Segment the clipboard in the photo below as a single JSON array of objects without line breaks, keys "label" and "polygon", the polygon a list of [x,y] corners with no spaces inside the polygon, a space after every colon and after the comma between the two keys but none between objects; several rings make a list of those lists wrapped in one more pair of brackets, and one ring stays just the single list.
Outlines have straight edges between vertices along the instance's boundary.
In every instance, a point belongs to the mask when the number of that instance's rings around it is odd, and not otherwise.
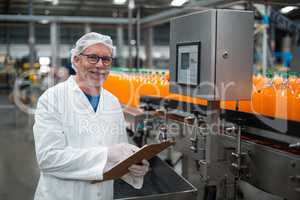
[{"label": "clipboard", "polygon": [[119,178],[129,172],[128,168],[132,165],[135,164],[141,163],[143,159],[144,159],[148,160],[152,158],[156,155],[175,143],[175,141],[164,141],[160,143],[156,144],[154,144],[146,145],[132,155],[126,159],[122,161],[117,164],[111,169],[103,174],[103,180],[99,181],[92,181],[92,183],[96,183]]}]

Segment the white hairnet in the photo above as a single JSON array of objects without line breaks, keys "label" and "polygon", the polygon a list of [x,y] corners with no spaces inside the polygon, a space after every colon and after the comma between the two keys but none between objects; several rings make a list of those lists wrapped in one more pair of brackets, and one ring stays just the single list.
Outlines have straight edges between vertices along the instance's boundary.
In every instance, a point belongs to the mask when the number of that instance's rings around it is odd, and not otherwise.
[{"label": "white hairnet", "polygon": [[100,43],[105,45],[110,48],[112,52],[112,56],[114,56],[114,49],[112,40],[110,36],[101,34],[95,32],[91,32],[84,35],[80,38],[78,39],[74,48],[72,49],[71,50],[71,61],[72,67],[76,72],[76,68],[73,63],[73,60],[75,56],[80,54],[81,53],[88,47],[95,44]]}]

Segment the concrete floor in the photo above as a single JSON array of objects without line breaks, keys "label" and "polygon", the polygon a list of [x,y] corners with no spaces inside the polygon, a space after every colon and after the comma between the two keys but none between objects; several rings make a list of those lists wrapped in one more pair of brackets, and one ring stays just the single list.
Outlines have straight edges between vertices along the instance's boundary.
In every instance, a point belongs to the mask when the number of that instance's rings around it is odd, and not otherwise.
[{"label": "concrete floor", "polygon": [[0,161],[0,200],[32,200],[34,195],[35,189],[39,175],[39,170],[36,162],[32,130],[33,118],[25,113],[21,111],[14,105],[9,102],[6,95],[0,95]]}]

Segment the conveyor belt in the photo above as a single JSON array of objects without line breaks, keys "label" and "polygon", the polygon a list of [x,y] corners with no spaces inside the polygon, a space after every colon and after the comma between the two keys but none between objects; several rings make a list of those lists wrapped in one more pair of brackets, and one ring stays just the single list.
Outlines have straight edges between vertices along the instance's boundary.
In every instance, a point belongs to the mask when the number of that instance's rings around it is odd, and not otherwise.
[{"label": "conveyor belt", "polygon": [[[274,140],[257,135],[252,134],[247,132],[243,132],[242,135],[242,139],[243,141],[247,141],[254,142],[254,143],[266,146],[282,151],[290,153],[297,155],[300,155],[300,149],[292,149],[288,147],[289,144],[279,141]],[[184,121],[184,117],[179,115],[173,114],[167,114],[167,118],[169,119],[183,123],[183,122],[188,123],[189,123],[191,126],[193,122],[191,121]],[[161,112],[156,112],[155,115],[162,118],[163,117],[163,113]],[[224,134],[226,133],[221,133]]]},{"label": "conveyor belt", "polygon": [[[238,119],[244,119],[243,125],[250,127],[255,127],[260,129],[267,130],[287,135],[295,137],[300,138],[300,122],[283,119],[269,117],[260,115],[256,115],[251,113],[245,113],[237,111],[221,109],[220,114],[221,112],[221,117],[227,121],[234,121]],[[162,105],[169,107],[171,109],[175,109],[180,110],[184,112],[198,111],[200,115],[206,116],[206,106],[198,105],[190,104],[192,103],[181,102],[174,100],[167,100],[157,97],[144,97],[140,99],[140,101],[149,104],[155,107]],[[265,121],[269,121],[266,125]]]}]

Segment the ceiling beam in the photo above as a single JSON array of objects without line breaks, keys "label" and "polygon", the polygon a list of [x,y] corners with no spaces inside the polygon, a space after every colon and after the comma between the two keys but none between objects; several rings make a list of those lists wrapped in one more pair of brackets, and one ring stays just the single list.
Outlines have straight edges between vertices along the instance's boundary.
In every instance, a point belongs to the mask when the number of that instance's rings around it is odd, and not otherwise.
[{"label": "ceiling beam", "polygon": [[[73,1],[75,0],[65,1],[65,0],[63,1],[58,1],[60,2],[56,5],[54,5],[50,2],[40,1],[34,1],[34,5],[37,6],[42,6],[47,7],[52,6],[56,7],[65,6],[77,6],[80,2],[77,0]],[[84,1],[84,5],[92,6],[97,7],[97,6],[102,7],[109,7],[118,8],[122,7],[126,8],[128,6],[125,4],[123,5],[119,5],[113,4],[110,2],[105,2],[97,0],[98,1],[92,1],[94,2],[88,1]],[[14,5],[28,5],[28,2],[26,1],[15,0],[11,0],[11,4]]]},{"label": "ceiling beam", "polygon": [[143,18],[140,21],[141,25],[152,25],[152,26],[168,22],[172,17],[177,16],[179,15],[187,12],[187,10],[185,9],[174,8],[166,11],[161,12],[158,14],[151,15]]},{"label": "ceiling beam", "polygon": [[214,7],[217,8],[222,8],[229,7],[233,5],[238,4],[250,2],[255,3],[259,3],[276,4],[274,5],[281,3],[281,4],[290,5],[300,5],[299,0],[204,0],[202,1],[193,1],[182,8],[166,10],[157,14],[152,15],[145,17],[141,20],[141,24],[144,26],[152,26],[162,24],[170,21],[173,17],[177,16],[193,11],[206,9]]},{"label": "ceiling beam", "polygon": [[203,0],[205,1],[200,1],[196,3],[193,1],[185,6],[180,8],[175,8],[164,11],[157,14],[152,15],[145,17],[141,20],[141,24],[144,26],[152,26],[162,24],[168,22],[174,17],[184,14],[199,10],[207,9],[209,7],[218,6],[230,3],[231,4],[235,2],[239,2],[240,3],[245,1],[237,0]]},{"label": "ceiling beam", "polygon": [[40,21],[48,22],[52,22],[73,23],[87,23],[108,24],[128,24],[128,19],[126,18],[122,18],[102,17],[93,17],[73,16],[54,16],[34,15],[31,16],[27,15],[0,15],[0,21],[4,21],[23,22],[42,22]]}]

